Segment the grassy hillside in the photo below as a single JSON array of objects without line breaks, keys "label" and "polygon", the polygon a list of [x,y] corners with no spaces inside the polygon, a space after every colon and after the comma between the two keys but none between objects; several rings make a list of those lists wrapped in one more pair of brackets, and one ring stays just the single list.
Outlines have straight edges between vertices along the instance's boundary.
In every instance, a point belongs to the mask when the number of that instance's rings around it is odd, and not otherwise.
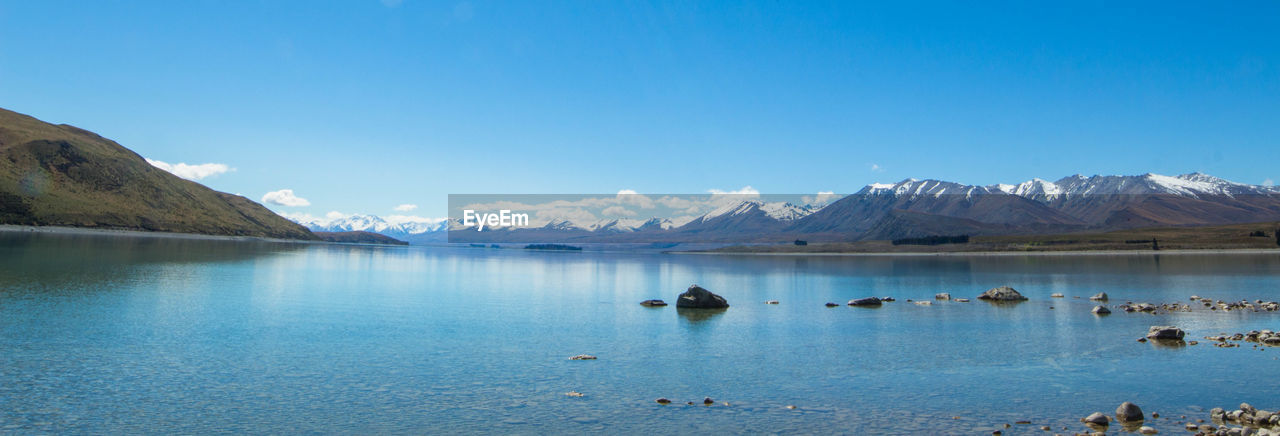
[{"label": "grassy hillside", "polygon": [[0,224],[63,226],[122,229],[315,240],[316,236],[303,227],[285,219],[249,199],[215,191],[197,183],[185,180],[150,165],[142,157],[118,144],[91,132],[67,125],[53,125],[22,114],[0,109]]}]

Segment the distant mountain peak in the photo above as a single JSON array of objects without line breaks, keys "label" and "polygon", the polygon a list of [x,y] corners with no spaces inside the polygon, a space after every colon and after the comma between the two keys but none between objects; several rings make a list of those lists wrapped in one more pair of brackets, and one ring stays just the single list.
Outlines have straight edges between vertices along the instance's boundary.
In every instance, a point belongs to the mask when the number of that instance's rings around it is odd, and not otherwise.
[{"label": "distant mountain peak", "polygon": [[1138,176],[1104,176],[1096,175],[1088,177],[1076,174],[1051,182],[1037,177],[1019,184],[998,184],[987,186],[966,185],[931,179],[922,180],[910,178],[894,184],[872,183],[863,188],[858,195],[877,195],[890,194],[899,196],[942,195],[1009,194],[1039,201],[1052,201],[1059,198],[1086,195],[1131,195],[1164,194],[1195,198],[1206,196],[1227,196],[1261,194],[1272,194],[1280,191],[1273,187],[1237,183],[1197,171],[1177,176],[1167,176],[1148,172]]}]

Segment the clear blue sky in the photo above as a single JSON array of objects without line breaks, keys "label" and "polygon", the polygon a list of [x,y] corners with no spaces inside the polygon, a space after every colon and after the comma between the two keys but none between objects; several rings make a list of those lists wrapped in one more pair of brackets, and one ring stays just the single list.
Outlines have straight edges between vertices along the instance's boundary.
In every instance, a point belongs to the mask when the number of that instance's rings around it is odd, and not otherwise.
[{"label": "clear blue sky", "polygon": [[398,203],[419,204],[418,215],[442,216],[447,193],[591,193],[633,189],[643,193],[692,193],[752,186],[764,193],[853,192],[868,183],[915,177],[984,184],[1071,175],[1205,172],[1249,184],[1280,178],[1280,5],[1276,2],[918,2],[881,2],[683,1],[664,3],[597,1],[261,1],[0,1],[0,107],[96,131],[153,160],[226,164],[236,170],[201,180],[213,188],[260,199],[265,192],[289,187],[312,206],[272,209],[319,214],[332,210],[389,215]]}]

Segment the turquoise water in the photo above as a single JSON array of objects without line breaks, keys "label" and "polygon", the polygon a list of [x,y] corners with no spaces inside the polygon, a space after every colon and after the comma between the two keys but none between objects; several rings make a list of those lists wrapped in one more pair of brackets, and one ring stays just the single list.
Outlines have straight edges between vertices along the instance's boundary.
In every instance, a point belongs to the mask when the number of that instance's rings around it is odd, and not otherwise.
[{"label": "turquoise water", "polygon": [[[0,233],[0,433],[539,433],[638,432],[899,433],[903,432],[1040,434],[1039,425],[1083,431],[1079,417],[1129,401],[1167,417],[1147,422],[1164,432],[1181,432],[1175,417],[1208,418],[1206,409],[1248,402],[1271,411],[1280,406],[1280,349],[1216,348],[1205,344],[1175,348],[1135,342],[1151,325],[1174,324],[1188,331],[1189,338],[1280,327],[1280,313],[1210,312],[1092,316],[1087,296],[1105,290],[1112,302],[1185,302],[1192,294],[1224,300],[1280,300],[1280,254],[1255,255],[882,257],[761,257],[282,244],[147,238]],[[733,307],[717,314],[641,307],[641,299],[674,297],[694,282],[726,297]],[[1032,300],[1011,306],[940,301],[923,308],[905,300],[930,300],[938,291],[969,298],[998,285],[1012,285]],[[880,308],[823,307],[822,303],[873,295],[898,298]],[[599,361],[569,361],[568,356],[593,353]],[[710,396],[716,406],[686,406]],[[653,402],[660,396],[677,401],[667,407]],[[1002,426],[1029,419],[1035,426]]]}]

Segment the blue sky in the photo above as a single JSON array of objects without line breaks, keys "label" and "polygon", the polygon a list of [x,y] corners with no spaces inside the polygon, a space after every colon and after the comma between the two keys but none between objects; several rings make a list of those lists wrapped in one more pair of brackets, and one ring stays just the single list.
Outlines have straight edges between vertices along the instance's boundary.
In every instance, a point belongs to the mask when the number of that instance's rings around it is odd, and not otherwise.
[{"label": "blue sky", "polygon": [[0,107],[97,131],[148,158],[171,163],[222,164],[234,170],[200,179],[210,187],[260,200],[265,193],[287,188],[311,204],[303,207],[270,206],[277,211],[321,215],[330,211],[392,214],[399,204],[419,204],[413,214],[443,216],[448,193],[609,193],[628,188],[643,193],[694,193],[751,186],[765,193],[853,192],[866,184],[915,177],[984,184],[1071,175],[1204,172],[1251,184],[1280,176],[1280,2],[1126,2],[688,2],[283,1],[101,2],[0,0]]}]

